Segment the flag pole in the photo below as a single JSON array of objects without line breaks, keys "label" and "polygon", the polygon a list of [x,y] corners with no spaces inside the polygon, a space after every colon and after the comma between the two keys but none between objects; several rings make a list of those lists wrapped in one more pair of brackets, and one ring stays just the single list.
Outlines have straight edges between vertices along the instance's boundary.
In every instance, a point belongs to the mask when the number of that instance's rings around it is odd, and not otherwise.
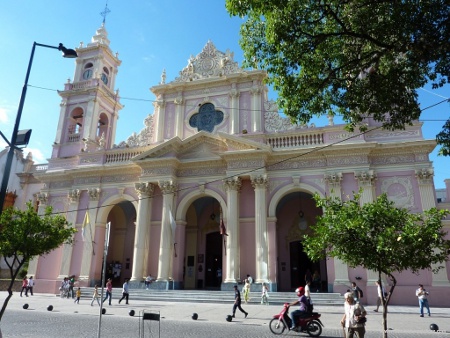
[{"label": "flag pole", "polygon": [[106,263],[109,244],[110,234],[110,223],[109,221],[106,225],[105,239],[103,257],[102,272],[101,287],[100,312],[98,324],[98,332],[97,337],[100,338],[101,334],[101,323],[103,311],[103,301],[104,289],[104,285],[106,270]]}]

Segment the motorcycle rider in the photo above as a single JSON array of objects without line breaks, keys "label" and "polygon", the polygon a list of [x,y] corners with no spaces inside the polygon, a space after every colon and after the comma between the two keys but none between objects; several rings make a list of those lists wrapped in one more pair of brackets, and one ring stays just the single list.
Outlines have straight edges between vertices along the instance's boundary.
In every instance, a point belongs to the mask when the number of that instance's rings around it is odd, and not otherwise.
[{"label": "motorcycle rider", "polygon": [[294,330],[296,327],[297,319],[300,318],[305,318],[309,316],[309,310],[308,312],[309,306],[310,306],[309,301],[305,295],[305,291],[304,287],[298,287],[295,291],[297,294],[298,298],[299,299],[289,304],[289,307],[295,305],[299,304],[299,309],[291,312],[290,317],[292,322],[290,330]]}]

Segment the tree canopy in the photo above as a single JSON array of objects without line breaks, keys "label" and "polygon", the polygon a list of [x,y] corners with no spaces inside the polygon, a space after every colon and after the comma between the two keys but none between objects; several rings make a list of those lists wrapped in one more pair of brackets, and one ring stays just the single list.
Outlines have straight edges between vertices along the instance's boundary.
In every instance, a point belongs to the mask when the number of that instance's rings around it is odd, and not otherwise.
[{"label": "tree canopy", "polygon": [[[343,202],[339,199],[329,197],[321,199],[318,195],[314,196],[317,206],[322,207],[324,211],[323,215],[318,217],[316,224],[311,226],[313,234],[305,237],[303,244],[307,255],[314,260],[326,257],[336,257],[352,267],[361,266],[367,269],[378,272],[378,279],[382,280],[382,274],[388,276],[392,283],[389,295],[393,293],[396,283],[396,279],[394,273],[408,270],[414,273],[418,273],[422,270],[431,270],[436,273],[441,267],[440,263],[446,262],[449,258],[450,240],[446,239],[447,234],[443,229],[442,220],[450,211],[433,208],[422,213],[410,213],[407,209],[395,207],[393,202],[388,199],[386,194],[382,194],[373,203],[360,204],[360,194],[356,194],[353,198]],[[384,329],[386,333],[387,326],[386,319],[388,301],[383,300]]]},{"label": "tree canopy", "polygon": [[0,312],[0,322],[7,305],[12,295],[12,289],[15,280],[20,270],[26,262],[35,256],[44,255],[64,244],[71,244],[73,240],[73,234],[77,231],[72,227],[70,227],[65,217],[61,215],[52,215],[52,207],[47,207],[43,215],[38,215],[30,202],[25,210],[21,210],[14,208],[8,208],[2,211],[0,215],[0,254],[7,264],[10,271],[10,284],[8,288],[9,295],[6,299]]},{"label": "tree canopy", "polygon": [[[297,122],[307,123],[313,116],[328,115],[341,115],[350,131],[356,129],[365,130],[364,118],[369,117],[382,123],[386,129],[402,129],[420,117],[421,111],[416,90],[431,82],[433,88],[441,87],[449,83],[450,69],[450,4],[447,0],[404,1],[378,0],[353,1],[349,0],[226,0],[226,8],[230,14],[247,17],[241,28],[241,46],[244,52],[245,65],[266,70],[269,76],[268,81],[279,94],[278,103],[283,112]],[[449,118],[446,131],[437,138],[442,147],[441,154],[450,155]]]}]

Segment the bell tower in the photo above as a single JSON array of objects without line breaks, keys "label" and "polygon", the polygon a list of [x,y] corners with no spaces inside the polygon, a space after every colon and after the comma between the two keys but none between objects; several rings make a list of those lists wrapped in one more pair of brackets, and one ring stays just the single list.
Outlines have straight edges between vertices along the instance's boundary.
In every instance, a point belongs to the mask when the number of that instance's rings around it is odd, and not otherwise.
[{"label": "bell tower", "polygon": [[119,99],[118,90],[114,91],[115,82],[119,67],[121,63],[117,54],[113,54],[109,46],[108,34],[103,23],[87,45],[81,44],[76,50],[78,55],[73,82],[66,83],[64,90],[59,92],[62,99],[57,133],[53,147],[52,158],[64,158],[76,156],[81,152],[97,151],[111,148],[114,142],[119,110],[123,108]]}]

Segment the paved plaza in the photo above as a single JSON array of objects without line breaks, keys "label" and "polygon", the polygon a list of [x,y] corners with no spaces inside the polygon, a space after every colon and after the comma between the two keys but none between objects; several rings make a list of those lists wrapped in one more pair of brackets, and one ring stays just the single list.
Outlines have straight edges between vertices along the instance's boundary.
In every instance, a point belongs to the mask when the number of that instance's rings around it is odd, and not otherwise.
[{"label": "paved plaza", "polygon": [[[38,294],[28,297],[22,297],[15,292],[9,303],[1,323],[3,337],[31,337],[35,338],[54,337],[98,337],[99,327],[101,337],[158,337],[159,323],[161,337],[171,338],[194,337],[217,338],[252,337],[277,337],[270,332],[268,324],[273,315],[282,310],[279,305],[242,304],[249,315],[247,319],[238,311],[232,322],[226,322],[226,316],[231,313],[234,293],[230,292],[230,304],[134,301],[132,292],[129,305],[118,304],[119,290],[113,293],[113,301],[111,307],[105,302],[106,313],[100,317],[99,305],[90,306],[91,300],[87,298],[82,298],[79,305],[74,303],[72,299],[62,299],[54,295]],[[450,309],[431,307],[432,317],[419,318],[418,307],[391,306],[388,318],[389,338],[450,337]],[[321,320],[325,326],[321,338],[344,337],[339,322],[342,317],[343,306],[317,306],[316,310],[322,314]],[[367,338],[382,337],[382,314],[373,311],[373,306],[365,305],[368,312]],[[160,321],[142,321],[139,315],[143,310],[155,312],[160,312]],[[306,334],[288,332],[280,337],[307,337]],[[432,332],[429,328],[430,323],[437,323],[441,332]],[[7,292],[0,292],[0,303],[6,298]],[[198,321],[191,318],[193,313],[198,313]],[[135,310],[135,316],[128,315],[130,310]],[[22,309],[25,302],[29,305],[28,309]],[[49,305],[54,306],[52,311],[46,310]]]}]

